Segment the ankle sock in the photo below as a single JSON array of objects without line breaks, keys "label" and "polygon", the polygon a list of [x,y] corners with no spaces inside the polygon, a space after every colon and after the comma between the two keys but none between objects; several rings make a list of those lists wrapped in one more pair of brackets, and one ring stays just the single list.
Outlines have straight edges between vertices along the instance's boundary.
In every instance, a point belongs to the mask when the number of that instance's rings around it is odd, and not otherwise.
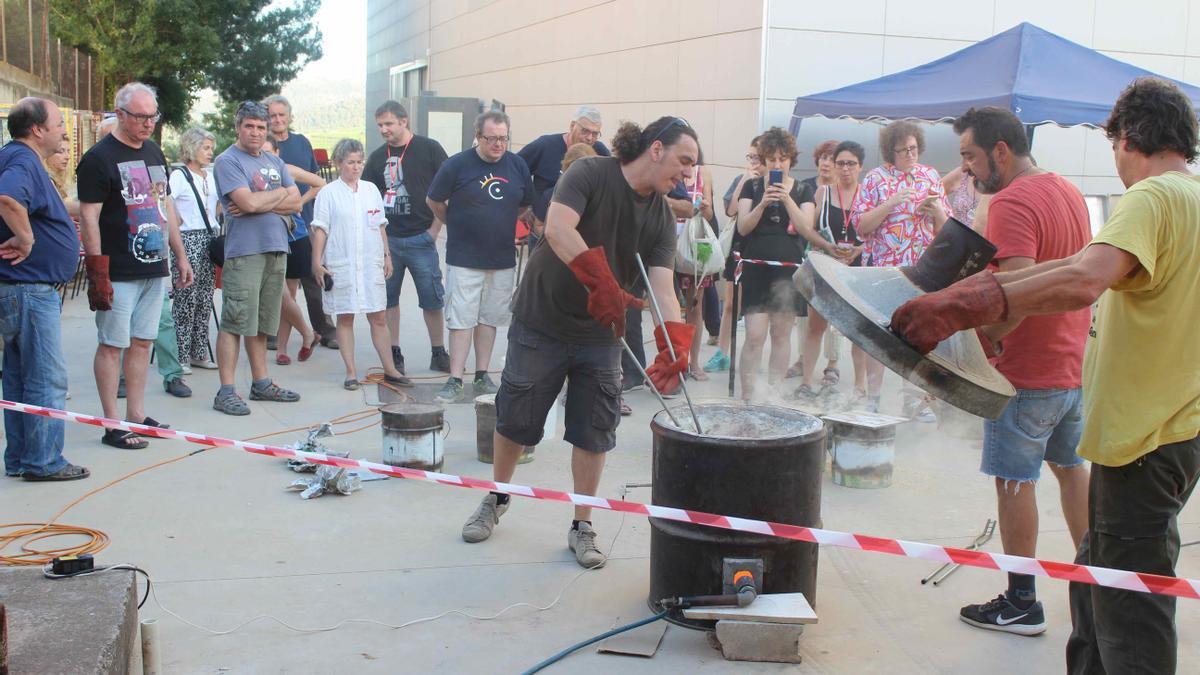
[{"label": "ankle sock", "polygon": [[252,381],[252,387],[261,391],[262,390],[267,388],[273,383],[270,377]]},{"label": "ankle sock", "polygon": [[510,495],[502,493],[491,492],[492,495],[496,496],[497,500],[497,505],[502,505],[509,503]]},{"label": "ankle sock", "polygon": [[483,380],[488,374],[486,370],[476,370],[474,376],[475,381]]},{"label": "ankle sock", "polygon": [[592,524],[591,521],[583,520],[572,520],[572,530],[578,530],[580,523],[585,523],[589,525],[589,528]]},{"label": "ankle sock", "polygon": [[236,390],[234,385],[221,385],[217,393],[217,398],[223,398],[235,394]]},{"label": "ankle sock", "polygon": [[1006,595],[1011,603],[1019,609],[1025,610],[1036,602],[1035,579],[1032,575],[1008,573],[1009,585]]}]

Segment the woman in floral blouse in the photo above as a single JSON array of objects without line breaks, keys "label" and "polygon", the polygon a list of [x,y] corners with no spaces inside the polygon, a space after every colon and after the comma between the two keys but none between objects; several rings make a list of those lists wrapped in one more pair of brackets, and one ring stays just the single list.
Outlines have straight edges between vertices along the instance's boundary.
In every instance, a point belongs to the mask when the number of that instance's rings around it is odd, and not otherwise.
[{"label": "woman in floral blouse", "polygon": [[[867,174],[851,208],[851,221],[860,239],[864,242],[863,266],[913,266],[950,215],[950,206],[942,189],[940,176],[934,168],[920,164],[919,159],[926,147],[923,130],[915,122],[897,121],[886,126],[880,133],[880,149],[884,164]],[[883,365],[870,360],[867,367],[869,407],[878,410],[883,373]],[[919,416],[924,421],[931,421],[932,411],[925,407]]]}]

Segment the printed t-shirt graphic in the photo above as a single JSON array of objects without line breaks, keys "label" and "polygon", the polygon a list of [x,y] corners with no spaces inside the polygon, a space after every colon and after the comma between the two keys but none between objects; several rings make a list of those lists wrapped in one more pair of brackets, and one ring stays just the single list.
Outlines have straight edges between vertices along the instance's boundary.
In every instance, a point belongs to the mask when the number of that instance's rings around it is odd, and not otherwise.
[{"label": "printed t-shirt graphic", "polygon": [[412,214],[411,198],[404,180],[403,159],[412,143],[404,145],[403,151],[393,157],[390,146],[385,145],[387,156],[384,173],[385,190],[383,196],[386,215],[405,216]]},{"label": "printed t-shirt graphic", "polygon": [[165,252],[164,224],[165,220],[166,174],[163,166],[148,166],[141,160],[119,162],[117,166],[122,186],[121,195],[125,202],[129,232],[129,251],[138,261],[149,263],[161,261]]}]

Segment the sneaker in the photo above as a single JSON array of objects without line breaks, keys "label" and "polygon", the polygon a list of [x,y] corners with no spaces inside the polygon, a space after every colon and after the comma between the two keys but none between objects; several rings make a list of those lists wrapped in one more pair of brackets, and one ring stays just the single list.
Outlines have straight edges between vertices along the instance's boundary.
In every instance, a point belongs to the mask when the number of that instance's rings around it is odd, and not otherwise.
[{"label": "sneaker", "polygon": [[498,504],[497,495],[489,493],[483,500],[472,516],[464,525],[462,531],[462,539],[469,543],[476,543],[484,541],[490,537],[501,516],[506,512],[510,503]]},{"label": "sneaker", "polygon": [[339,343],[335,337],[322,337],[320,340],[320,345],[325,347],[329,349],[335,350],[339,349]]},{"label": "sneaker", "polygon": [[282,388],[272,381],[268,386],[261,388],[251,385],[249,400],[257,400],[279,402],[298,402],[301,396],[296,392]]},{"label": "sneaker", "polygon": [[631,379],[627,380],[624,380],[622,384],[622,392],[625,393],[636,391],[644,389],[645,385],[643,380],[638,380]]},{"label": "sneaker", "polygon": [[204,359],[191,359],[191,366],[194,368],[199,368],[207,370],[218,370],[218,364]]},{"label": "sneaker", "polygon": [[708,361],[703,367],[703,370],[707,372],[716,372],[729,370],[730,365],[730,358],[719,349]]},{"label": "sneaker", "polygon": [[439,402],[446,403],[455,403],[461,400],[464,394],[464,385],[460,379],[452,377],[448,379],[442,389],[436,394],[436,398]]},{"label": "sneaker", "polygon": [[450,360],[448,352],[444,349],[440,349],[431,353],[430,370],[438,372],[450,373]]},{"label": "sneaker", "polygon": [[572,528],[568,534],[568,547],[575,552],[576,560],[580,566],[590,569],[603,567],[607,560],[606,556],[602,553],[596,544],[596,533],[588,523],[580,522],[577,528]]},{"label": "sneaker", "polygon": [[1043,607],[1041,601],[1036,601],[1028,608],[1023,610],[1016,607],[1004,593],[984,604],[969,605],[960,609],[960,619],[967,624],[981,628],[1012,633],[1020,635],[1031,636],[1043,633],[1046,629]]},{"label": "sneaker", "polygon": [[182,374],[187,375],[192,375],[192,368],[188,365],[181,365],[181,370]]},{"label": "sneaker", "polygon": [[266,350],[273,351],[277,350],[277,336],[272,336],[268,335],[266,339]]},{"label": "sneaker", "polygon": [[186,398],[191,397],[193,392],[187,384],[180,378],[164,381],[164,388],[167,393],[178,398]]},{"label": "sneaker", "polygon": [[392,346],[391,349],[392,358],[394,367],[403,375],[406,374],[405,367],[404,358],[400,347]]},{"label": "sneaker", "polygon": [[499,390],[488,374],[484,374],[482,378],[476,378],[473,383],[475,397],[488,394],[494,394]]}]

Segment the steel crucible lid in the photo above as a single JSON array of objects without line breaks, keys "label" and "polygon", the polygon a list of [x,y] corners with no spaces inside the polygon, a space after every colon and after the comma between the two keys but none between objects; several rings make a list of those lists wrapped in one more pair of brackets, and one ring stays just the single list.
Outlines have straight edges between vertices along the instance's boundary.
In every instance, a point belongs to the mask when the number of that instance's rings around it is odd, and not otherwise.
[{"label": "steel crucible lid", "polygon": [[890,329],[890,318],[899,305],[924,293],[897,267],[849,267],[824,254],[811,254],[793,277],[796,287],[815,309],[845,336],[892,371],[942,400],[969,413],[991,419],[998,418],[1016,392],[1010,382],[989,364],[983,348],[973,330],[959,332],[941,343],[927,355],[923,356]]}]

